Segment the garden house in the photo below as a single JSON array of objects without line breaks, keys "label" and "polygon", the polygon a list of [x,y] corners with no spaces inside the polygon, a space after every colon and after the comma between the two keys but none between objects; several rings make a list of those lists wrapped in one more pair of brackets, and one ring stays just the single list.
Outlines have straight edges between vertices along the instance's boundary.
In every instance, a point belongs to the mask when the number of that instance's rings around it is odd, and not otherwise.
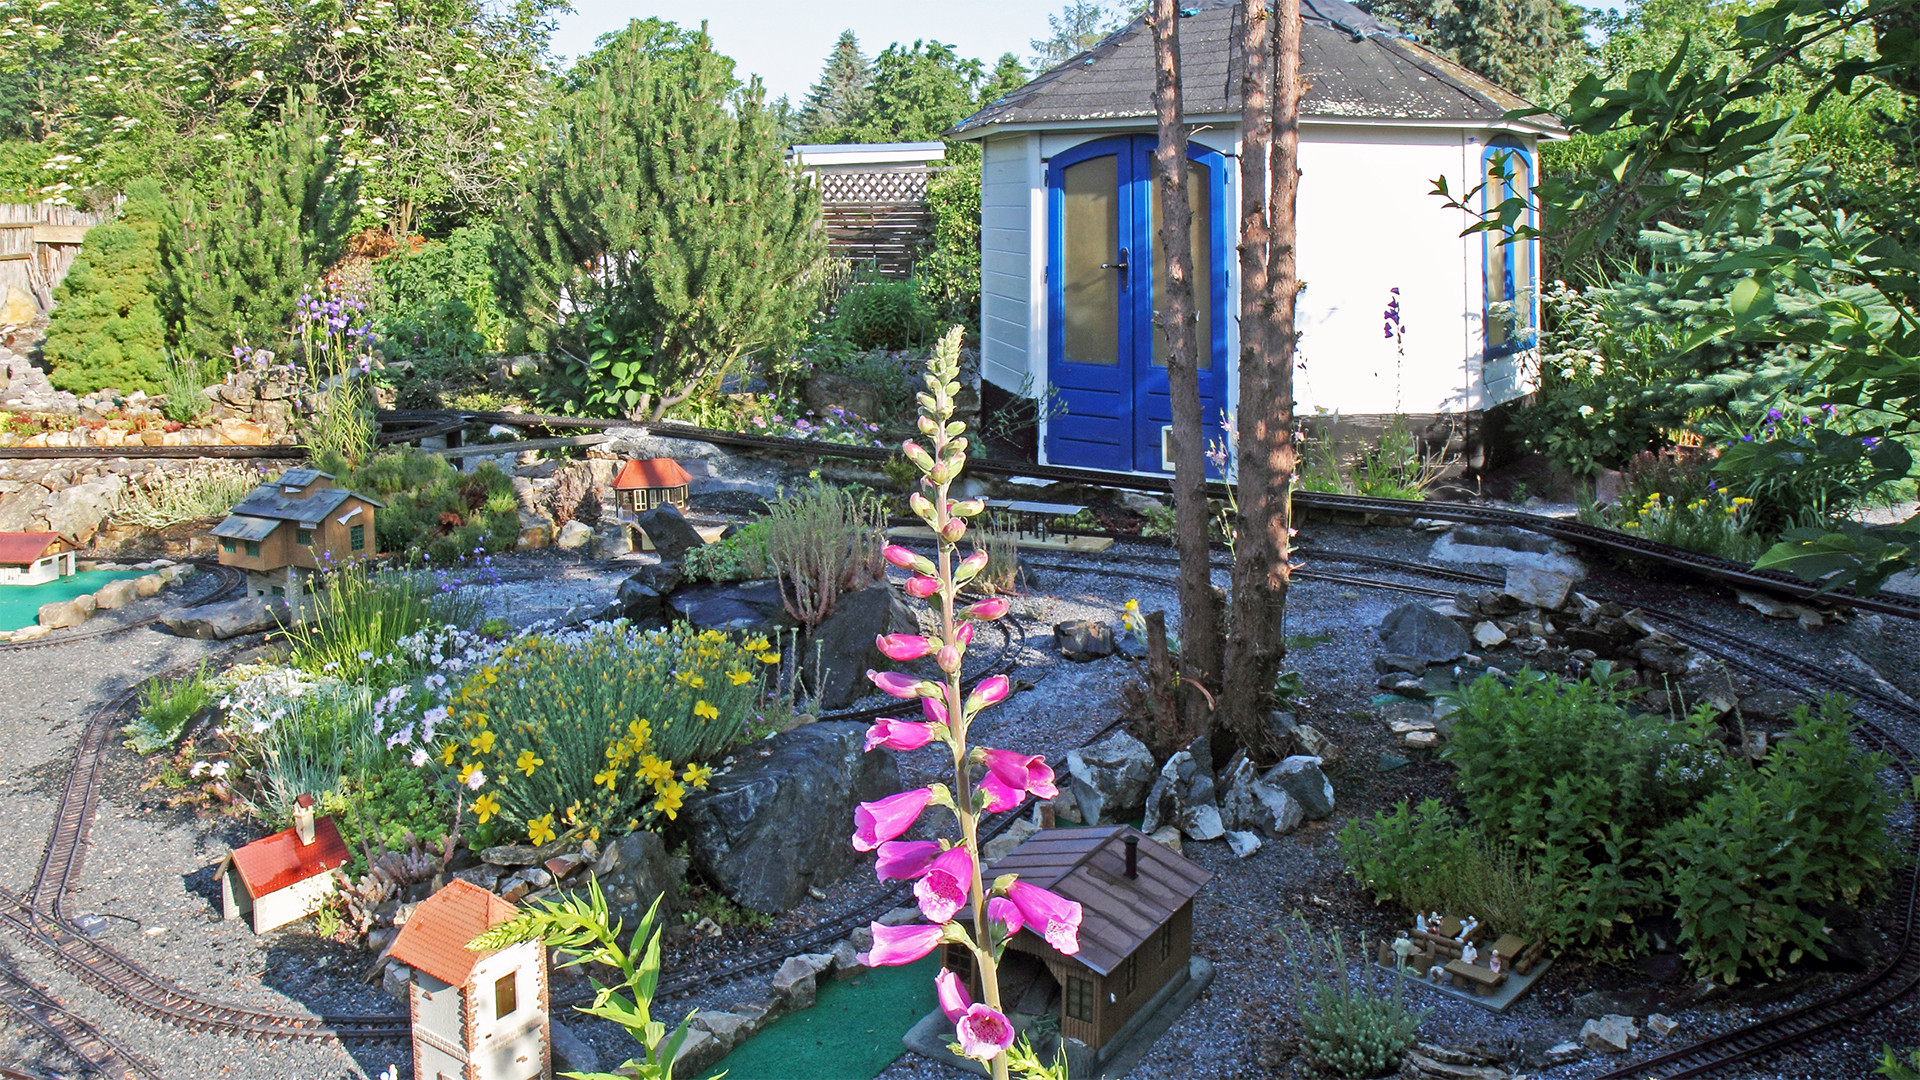
[{"label": "garden house", "polygon": [[335,485],[333,475],[309,468],[291,469],[276,480],[259,486],[211,531],[220,543],[219,563],[246,571],[249,596],[300,597],[310,571],[367,557],[377,552],[373,513],[384,504]]},{"label": "garden house", "polygon": [[231,851],[218,866],[224,920],[250,916],[254,932],[262,933],[312,914],[334,890],[334,870],[348,862],[348,851],[333,820],[315,816],[313,795],[303,793],[296,802],[293,827]]},{"label": "garden house", "polygon": [[[1023,1003],[1058,1002],[1060,1034],[1086,1044],[1098,1062],[1133,1030],[1132,1020],[1150,1015],[1157,1000],[1187,980],[1192,949],[1192,899],[1211,876],[1209,872],[1129,826],[1042,829],[991,866],[987,878],[1009,873],[1083,905],[1077,954],[1058,953],[1033,927],[1024,928],[1010,943],[999,967],[1003,997],[1019,1012]],[[945,965],[967,978],[977,999],[980,991],[967,950],[950,944],[945,951]]]},{"label": "garden house", "polygon": [[0,533],[0,586],[11,585],[28,586],[46,583],[76,573],[76,556],[57,533]]},{"label": "garden house", "polygon": [[629,520],[639,513],[669,503],[684,512],[688,504],[688,491],[691,478],[688,472],[674,460],[665,458],[626,461],[613,481],[618,511],[623,520]]},{"label": "garden house", "polygon": [[[1532,183],[1537,140],[1562,134],[1551,117],[1509,118],[1528,102],[1397,34],[1343,0],[1303,0],[1303,103],[1298,224],[1301,338],[1295,389],[1300,414],[1336,413],[1360,431],[1405,414],[1414,431],[1476,452],[1485,444],[1485,411],[1530,391],[1537,310],[1535,242],[1502,243],[1501,233],[1459,234],[1472,220],[1431,194],[1437,177],[1456,195],[1487,185],[1475,199],[1493,206]],[[1153,319],[1165,275],[1154,227],[1154,41],[1142,17],[979,111],[948,133],[982,148],[981,367],[987,408],[1050,393],[1034,452],[1047,464],[1168,472],[1170,409],[1164,336]],[[1211,424],[1236,409],[1240,64],[1237,0],[1197,0],[1180,23],[1202,391]]]},{"label": "garden house", "polygon": [[389,951],[391,959],[412,969],[409,992],[413,1050],[413,1076],[419,1080],[548,1080],[552,1075],[546,954],[540,941],[532,940],[491,952],[470,951],[465,945],[486,931],[515,917],[515,905],[474,884],[456,878],[419,905],[401,928]]}]

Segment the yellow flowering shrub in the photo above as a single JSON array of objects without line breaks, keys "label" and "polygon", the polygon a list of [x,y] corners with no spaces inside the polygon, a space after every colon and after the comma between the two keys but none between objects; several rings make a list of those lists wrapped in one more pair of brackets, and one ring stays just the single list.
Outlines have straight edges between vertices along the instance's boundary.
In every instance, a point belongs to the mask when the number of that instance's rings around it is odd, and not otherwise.
[{"label": "yellow flowering shrub", "polygon": [[764,637],[743,641],[715,631],[696,632],[684,626],[654,631],[605,625],[522,638],[511,643],[471,673],[448,701],[448,720],[459,733],[441,746],[441,759],[476,796],[471,806],[484,831],[497,841],[524,838],[535,845],[570,836],[598,837],[677,817],[689,790],[706,786],[712,770],[707,764],[746,740],[763,695],[761,672],[780,655]]}]

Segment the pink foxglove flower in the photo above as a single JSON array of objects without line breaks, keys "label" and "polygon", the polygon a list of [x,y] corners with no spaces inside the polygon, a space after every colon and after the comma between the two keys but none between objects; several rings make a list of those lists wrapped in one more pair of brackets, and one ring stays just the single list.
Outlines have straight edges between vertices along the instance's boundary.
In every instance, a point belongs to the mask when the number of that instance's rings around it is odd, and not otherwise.
[{"label": "pink foxglove flower", "polygon": [[879,880],[915,880],[921,877],[941,853],[941,845],[935,841],[903,841],[895,840],[879,844],[876,854],[876,873]]},{"label": "pink foxglove flower", "polygon": [[959,518],[950,518],[939,534],[942,540],[949,544],[957,543],[965,536],[967,528],[965,521]]},{"label": "pink foxglove flower", "polygon": [[1009,939],[1020,931],[1024,924],[1021,914],[1017,906],[1005,897],[996,896],[987,901],[987,918],[995,940],[1004,941]]},{"label": "pink foxglove flower", "polygon": [[921,701],[924,714],[930,723],[947,724],[949,718],[944,702],[938,698],[932,697],[923,697]]},{"label": "pink foxglove flower", "polygon": [[943,967],[935,979],[937,1000],[943,1013],[950,1022],[957,1023],[973,1003],[965,983],[957,974]]},{"label": "pink foxglove flower", "polygon": [[856,830],[851,845],[859,852],[873,851],[880,843],[894,839],[910,829],[932,798],[931,788],[921,788],[897,794],[874,802],[860,804],[855,810]]},{"label": "pink foxglove flower", "polygon": [[987,795],[985,810],[989,813],[1000,813],[1017,808],[1024,800],[1027,792],[1023,789],[1009,785],[990,771],[980,782],[979,789]]},{"label": "pink foxglove flower", "polygon": [[897,672],[880,672],[869,669],[867,675],[870,681],[883,692],[900,699],[910,700],[917,697],[940,693],[941,689],[938,685],[926,680],[918,679],[906,674]]},{"label": "pink foxglove flower", "polygon": [[973,859],[964,846],[955,846],[934,860],[925,876],[916,883],[914,891],[922,914],[932,923],[943,924],[951,919],[968,901],[973,874]]},{"label": "pink foxglove flower", "polygon": [[917,563],[928,561],[901,545],[888,545],[883,550],[883,555],[890,564],[901,569],[914,569]]},{"label": "pink foxglove flower", "polygon": [[1004,597],[994,597],[974,603],[963,609],[960,614],[970,619],[985,621],[997,620],[1005,615],[1010,608],[1010,601]]},{"label": "pink foxglove flower", "polygon": [[1016,788],[1043,799],[1052,799],[1059,794],[1054,782],[1054,773],[1040,755],[1024,755],[1011,751],[990,749],[984,751],[985,763],[991,774],[1010,787]]},{"label": "pink foxglove flower", "polygon": [[965,712],[969,714],[1004,700],[1011,693],[1011,681],[1006,675],[997,675],[984,680],[977,684],[964,702]]},{"label": "pink foxglove flower", "polygon": [[1007,896],[1019,909],[1025,926],[1039,931],[1048,943],[1060,953],[1071,955],[1079,951],[1077,937],[1083,914],[1082,906],[1043,888],[1021,881],[1015,881],[1008,889]]},{"label": "pink foxglove flower", "polygon": [[1012,1045],[1015,1035],[1013,1026],[1004,1015],[983,1003],[976,1003],[968,1008],[967,1012],[956,1024],[956,1035],[963,1056],[986,1063],[1001,1054]]},{"label": "pink foxglove flower", "polygon": [[970,645],[974,636],[974,624],[970,622],[962,622],[955,629],[953,635],[953,642],[964,648]]},{"label": "pink foxglove flower", "polygon": [[932,650],[932,643],[926,636],[903,634],[891,634],[876,637],[876,648],[884,655],[897,662],[909,662],[924,656]]},{"label": "pink foxglove flower", "polygon": [[867,731],[864,750],[871,751],[880,746],[899,751],[910,751],[923,747],[933,739],[933,732],[930,724],[885,718],[879,718]]},{"label": "pink foxglove flower", "polygon": [[926,599],[936,594],[940,588],[940,583],[937,578],[921,575],[916,575],[908,580],[905,586],[905,592],[917,599]]},{"label": "pink foxglove flower", "polygon": [[862,966],[871,967],[901,965],[912,963],[925,956],[941,943],[945,932],[941,926],[925,924],[887,926],[876,922],[869,925],[874,941],[871,951],[857,955],[856,959]]},{"label": "pink foxglove flower", "polygon": [[955,569],[955,576],[957,581],[964,581],[980,572],[987,564],[989,556],[984,552],[975,552],[962,560]]}]

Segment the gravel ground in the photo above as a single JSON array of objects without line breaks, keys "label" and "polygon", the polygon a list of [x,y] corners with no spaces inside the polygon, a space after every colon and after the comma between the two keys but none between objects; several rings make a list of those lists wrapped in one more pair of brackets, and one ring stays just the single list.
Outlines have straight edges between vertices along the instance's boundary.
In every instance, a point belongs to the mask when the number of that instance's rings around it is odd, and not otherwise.
[{"label": "gravel ground", "polygon": [[[1295,654],[1309,688],[1297,711],[1341,744],[1347,763],[1333,774],[1340,805],[1336,814],[1239,861],[1221,843],[1189,844],[1187,854],[1215,875],[1197,900],[1196,951],[1216,963],[1217,981],[1131,1076],[1250,1078],[1288,1074],[1291,1002],[1276,928],[1298,909],[1319,928],[1384,935],[1395,927],[1343,878],[1332,835],[1352,816],[1445,791],[1449,769],[1428,759],[1382,774],[1375,763],[1393,744],[1369,713],[1375,624],[1407,594],[1311,580],[1295,586],[1292,633],[1329,638]],[[143,787],[147,767],[117,747],[73,909],[113,915],[107,941],[186,986],[235,1001],[291,1011],[391,1012],[395,1005],[357,978],[366,956],[324,943],[301,926],[255,938],[243,925],[218,921],[211,867],[228,845],[248,838],[244,825],[170,810]],[[1030,554],[1031,590],[1014,604],[1013,676],[1031,687],[983,716],[982,740],[1059,756],[1105,732],[1134,669],[1120,658],[1070,665],[1052,647],[1051,624],[1070,617],[1112,622],[1127,598],[1172,613],[1174,572],[1165,547],[1123,543],[1100,555]],[[195,662],[210,646],[145,629],[101,640],[0,655],[0,699],[13,703],[0,720],[0,814],[23,825],[0,833],[0,881],[17,891],[30,883],[81,727],[97,706],[147,674]],[[267,1051],[238,1039],[188,1033],[129,1013],[10,938],[0,937],[0,964],[11,963],[173,1077],[365,1077],[406,1056],[405,1048],[286,1044]],[[1505,1016],[1447,1000],[1416,999],[1436,1007],[1422,1034],[1437,1042],[1509,1052],[1519,1041],[1560,1038],[1579,1026],[1569,1013],[1573,997],[1590,989],[1628,990],[1650,985],[1635,972],[1561,965]],[[1805,631],[1736,606],[1725,589],[1675,585],[1595,561],[1588,594],[1667,606],[1790,653],[1844,666],[1848,628]],[[599,608],[630,569],[543,555],[499,562],[505,582],[488,591],[487,612],[519,624]],[[1739,1074],[1756,1078],[1863,1076],[1881,1041],[1914,1042],[1920,1023],[1911,1004],[1813,1050]],[[669,968],[696,969],[764,941],[785,937],[874,899],[882,890],[858,873],[760,931],[730,929],[719,939],[672,949]],[[1784,998],[1734,997],[1690,1007],[1685,984],[1655,988],[1682,1025],[1676,1045],[1831,993],[1841,975],[1814,973]],[[1307,529],[1309,566],[1326,572],[1392,579],[1392,573],[1314,560],[1314,548],[1422,560],[1434,537],[1418,530],[1315,525]],[[76,1064],[47,1039],[0,1011],[0,1057],[68,1073]],[[663,1016],[765,996],[764,974],[662,1004]],[[604,1024],[569,1022],[612,1063],[631,1051],[623,1033]],[[888,1080],[960,1076],[954,1070],[907,1055],[881,1075]],[[902,755],[902,772],[911,784],[945,778],[937,751]],[[1920,627],[1886,619],[1887,647],[1920,656]],[[1586,1079],[1616,1063],[1590,1060],[1540,1075]],[[1920,730],[1896,732],[1920,745]]]}]

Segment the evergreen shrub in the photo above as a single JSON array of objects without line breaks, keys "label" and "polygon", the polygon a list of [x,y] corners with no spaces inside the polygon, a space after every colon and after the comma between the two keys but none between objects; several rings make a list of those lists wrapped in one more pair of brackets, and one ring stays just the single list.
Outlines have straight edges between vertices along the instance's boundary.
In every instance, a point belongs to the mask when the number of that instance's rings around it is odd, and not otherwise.
[{"label": "evergreen shrub", "polygon": [[927,342],[936,330],[936,313],[923,297],[917,283],[910,280],[867,279],[857,282],[837,301],[833,323],[838,333],[856,349],[904,349]]},{"label": "evergreen shrub", "polygon": [[104,387],[160,394],[168,378],[164,327],[158,302],[159,238],[164,197],[157,182],[140,181],[131,186],[119,218],[90,228],[73,267],[55,292],[55,305],[43,348],[52,384],[81,395]]}]

